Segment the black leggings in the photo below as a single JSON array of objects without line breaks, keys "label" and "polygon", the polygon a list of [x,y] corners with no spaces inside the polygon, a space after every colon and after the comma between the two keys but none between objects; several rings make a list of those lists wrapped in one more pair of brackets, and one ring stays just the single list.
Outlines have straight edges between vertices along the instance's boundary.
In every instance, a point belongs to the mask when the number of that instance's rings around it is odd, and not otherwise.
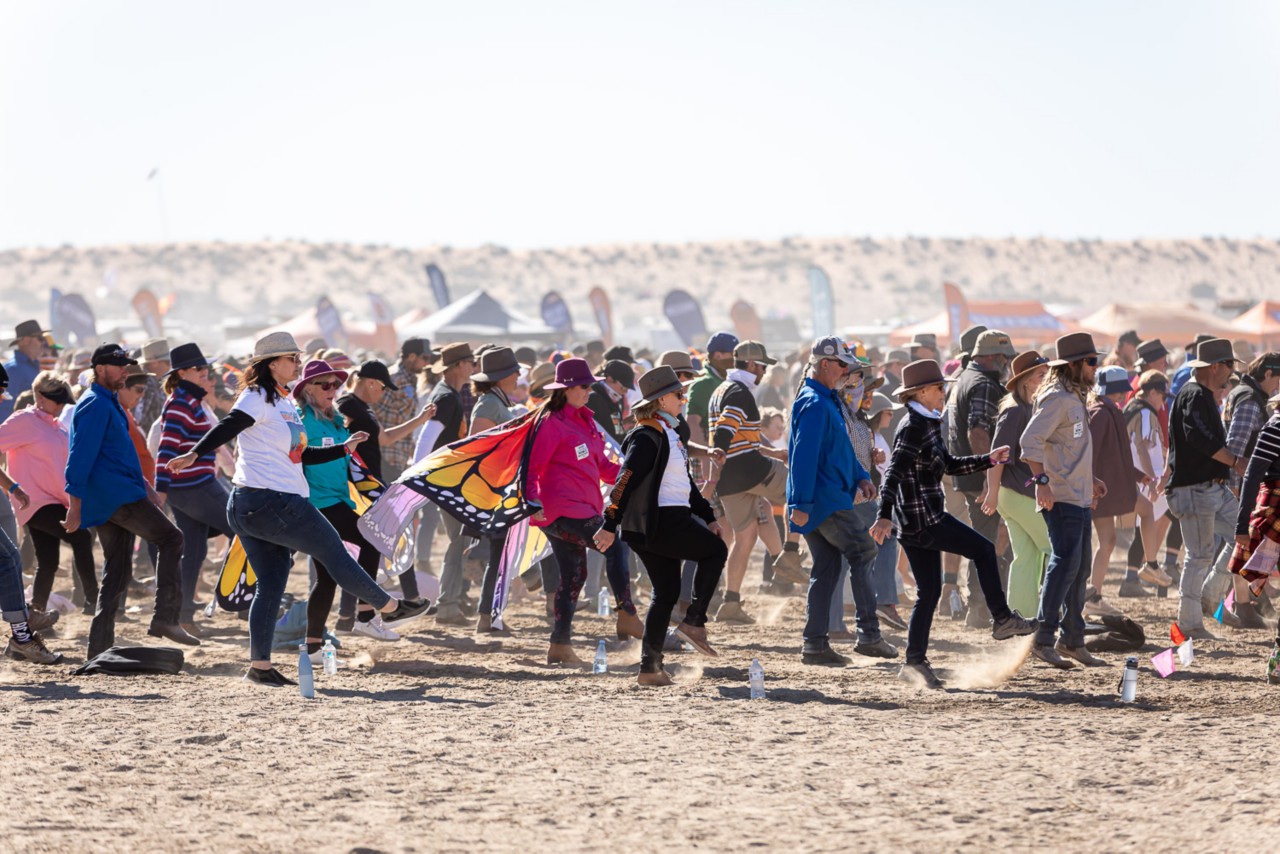
[{"label": "black leggings", "polygon": [[61,542],[69,543],[72,551],[75,571],[86,602],[97,602],[99,588],[93,552],[93,534],[87,529],[82,528],[70,534],[62,527],[67,508],[59,503],[44,505],[28,520],[26,527],[32,542],[36,558],[36,569],[32,591],[31,606],[45,610],[55,576],[59,568]]},{"label": "black leggings", "polygon": [[942,589],[941,554],[946,551],[973,560],[981,589],[992,617],[997,621],[1004,619],[1010,612],[1001,584],[995,549],[991,541],[949,514],[944,514],[941,520],[924,531],[899,535],[899,542],[907,556],[917,587],[917,599],[909,621],[906,661],[911,664],[925,661],[932,621]]},{"label": "black leggings", "polygon": [[[381,555],[379,551],[364,538],[357,525],[359,515],[346,504],[340,503],[319,509],[319,513],[334,527],[342,541],[359,547],[357,562],[372,578],[376,579]],[[315,560],[316,579],[311,589],[307,605],[307,638],[322,638],[327,617],[332,607],[337,585],[322,562]]]},{"label": "black leggings", "polygon": [[684,622],[691,626],[700,627],[706,624],[708,603],[714,594],[728,556],[727,548],[723,541],[695,518],[688,507],[663,507],[659,509],[657,530],[662,533],[659,539],[631,544],[632,550],[643,562],[653,586],[653,598],[646,620],[644,638],[645,654],[662,653],[669,621],[680,594],[682,560],[697,561],[693,599],[686,611]]}]

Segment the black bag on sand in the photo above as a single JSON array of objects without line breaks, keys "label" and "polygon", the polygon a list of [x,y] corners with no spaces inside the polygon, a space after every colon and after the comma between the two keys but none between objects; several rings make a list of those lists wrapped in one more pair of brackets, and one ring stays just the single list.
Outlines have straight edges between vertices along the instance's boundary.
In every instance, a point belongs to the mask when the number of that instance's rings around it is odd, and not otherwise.
[{"label": "black bag on sand", "polygon": [[1086,639],[1085,647],[1092,652],[1132,652],[1141,650],[1145,644],[1145,632],[1139,624],[1124,615],[1102,615],[1100,624],[1087,622],[1085,629]]},{"label": "black bag on sand", "polygon": [[74,671],[73,675],[107,674],[116,675],[159,674],[174,675],[179,673],[184,663],[184,654],[180,649],[169,647],[111,647],[98,655]]}]

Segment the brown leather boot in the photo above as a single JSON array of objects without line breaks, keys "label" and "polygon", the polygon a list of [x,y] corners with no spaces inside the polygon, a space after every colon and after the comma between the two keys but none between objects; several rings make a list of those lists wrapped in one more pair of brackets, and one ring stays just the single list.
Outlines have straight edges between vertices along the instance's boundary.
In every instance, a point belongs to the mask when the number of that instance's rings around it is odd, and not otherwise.
[{"label": "brown leather boot", "polygon": [[571,644],[550,643],[547,659],[548,665],[563,664],[568,664],[578,666],[584,665],[583,660],[576,655]]},{"label": "brown leather boot", "polygon": [[660,687],[675,684],[663,667],[663,652],[646,648],[642,654],[640,669],[637,679],[637,684],[648,687]]},{"label": "brown leather boot", "polygon": [[618,639],[633,638],[644,638],[644,624],[639,617],[624,610],[618,610],[616,621],[616,630]]}]

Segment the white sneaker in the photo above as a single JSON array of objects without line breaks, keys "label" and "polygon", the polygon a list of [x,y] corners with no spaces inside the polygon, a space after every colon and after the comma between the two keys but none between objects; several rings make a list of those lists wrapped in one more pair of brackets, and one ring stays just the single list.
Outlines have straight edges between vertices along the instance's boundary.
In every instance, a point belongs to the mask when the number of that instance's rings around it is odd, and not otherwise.
[{"label": "white sneaker", "polygon": [[380,617],[375,617],[372,621],[364,622],[357,620],[353,629],[353,634],[360,635],[382,641],[396,641],[400,639],[400,635],[394,631],[384,626]]}]

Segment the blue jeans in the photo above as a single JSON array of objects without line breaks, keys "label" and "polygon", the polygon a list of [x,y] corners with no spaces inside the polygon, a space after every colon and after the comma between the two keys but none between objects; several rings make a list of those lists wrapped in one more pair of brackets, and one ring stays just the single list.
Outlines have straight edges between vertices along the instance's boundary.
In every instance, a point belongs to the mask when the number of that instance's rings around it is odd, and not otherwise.
[{"label": "blue jeans", "polygon": [[1215,581],[1215,575],[1225,574],[1232,551],[1231,547],[1223,550],[1215,567],[1214,556],[1218,547],[1217,537],[1225,537],[1230,543],[1234,540],[1236,520],[1239,508],[1237,500],[1225,485],[1212,482],[1174,488],[1168,491],[1169,511],[1179,522],[1186,551],[1185,565],[1179,583],[1180,601],[1178,624],[1184,630],[1203,627],[1202,595],[1212,600],[1218,600],[1215,587],[1223,586],[1222,594],[1227,588]]},{"label": "blue jeans", "polygon": [[227,520],[228,493],[218,480],[214,479],[194,487],[171,489],[168,493],[168,504],[173,513],[174,521],[184,538],[181,566],[182,599],[179,614],[180,622],[189,623],[193,620],[195,611],[194,596],[200,572],[208,552],[208,539],[212,531],[229,537],[233,535]]},{"label": "blue jeans", "polygon": [[[829,629],[847,631],[847,626],[844,619],[844,604],[846,600],[845,583],[852,573],[847,559],[841,558],[841,572],[832,598],[829,622]],[[878,518],[878,502],[863,502],[854,506],[853,512],[864,529],[869,530]],[[875,574],[878,567],[879,547],[873,557],[868,575],[875,597],[875,605],[880,605],[880,581]],[[894,594],[894,602],[896,602],[896,587],[891,587]],[[891,577],[890,584],[894,583]]]},{"label": "blue jeans", "polygon": [[1051,548],[1051,553],[1044,579],[1038,614],[1039,626],[1034,643],[1043,646],[1053,646],[1060,625],[1064,645],[1074,648],[1084,645],[1084,622],[1083,612],[1092,558],[1091,508],[1056,502],[1052,509],[1044,512]]},{"label": "blue jeans", "polygon": [[848,561],[850,568],[850,584],[856,608],[859,642],[875,643],[881,636],[870,572],[875,559],[876,546],[856,509],[835,511],[809,533],[804,534],[813,562],[807,600],[807,618],[803,636],[806,646],[820,646],[829,634],[831,601],[840,579],[842,557]]},{"label": "blue jeans", "polygon": [[872,574],[873,585],[876,596],[877,605],[895,605],[899,604],[897,567],[899,550],[896,536],[890,536],[879,546]]},{"label": "blue jeans", "polygon": [[251,661],[269,661],[279,607],[291,567],[293,552],[303,552],[321,562],[336,582],[380,611],[391,599],[349,554],[336,530],[307,499],[297,495],[266,489],[235,487],[231,493],[227,514],[233,531],[238,534],[257,577],[256,589],[249,613]]},{"label": "blue jeans", "polygon": [[18,549],[5,531],[0,526],[0,608],[3,612],[3,619],[8,623],[26,622],[28,615],[23,585],[20,554]]}]

